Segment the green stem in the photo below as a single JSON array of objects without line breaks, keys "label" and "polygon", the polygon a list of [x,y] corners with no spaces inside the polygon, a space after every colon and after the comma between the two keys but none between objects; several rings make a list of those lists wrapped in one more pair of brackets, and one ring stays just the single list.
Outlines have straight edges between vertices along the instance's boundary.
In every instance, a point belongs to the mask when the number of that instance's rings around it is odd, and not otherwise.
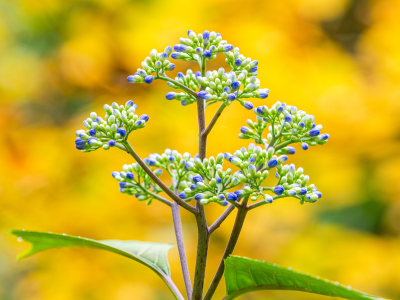
[{"label": "green stem", "polygon": [[225,266],[224,265],[224,261],[233,251],[235,247],[242,229],[244,221],[248,211],[247,207],[248,197],[246,197],[241,205],[238,210],[233,228],[229,240],[218,268],[216,273],[211,283],[209,288],[206,293],[203,300],[210,300],[213,296],[218,285],[223,275],[224,270]]},{"label": "green stem", "polygon": [[196,209],[181,199],[158,178],[152,171],[144,162],[133,149],[127,141],[123,143],[123,147],[121,148],[121,145],[115,145],[119,148],[124,150],[128,152],[136,161],[142,168],[159,187],[173,200],[181,206],[187,210],[193,213],[196,213]]},{"label": "green stem", "polygon": [[196,98],[197,98],[197,93],[191,89],[175,80],[168,77],[158,76],[156,76],[155,79],[158,79],[173,83],[175,85],[179,87],[186,92]]}]

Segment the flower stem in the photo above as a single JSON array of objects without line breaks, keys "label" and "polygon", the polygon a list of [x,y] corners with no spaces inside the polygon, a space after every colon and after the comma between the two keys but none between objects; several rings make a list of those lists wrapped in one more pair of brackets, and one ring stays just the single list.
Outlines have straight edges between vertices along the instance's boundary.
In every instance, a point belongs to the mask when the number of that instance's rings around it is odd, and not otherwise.
[{"label": "flower stem", "polygon": [[175,201],[171,206],[174,227],[177,244],[181,265],[186,291],[188,299],[191,299],[192,291],[192,286],[188,266],[185,248],[184,240],[183,235],[181,218],[179,205]]},{"label": "flower stem", "polygon": [[181,206],[187,210],[193,213],[195,213],[197,210],[193,207],[181,199],[159,179],[138,155],[127,141],[123,143],[124,148],[123,150],[127,151],[150,177],[169,197]]},{"label": "flower stem", "polygon": [[[209,234],[207,222],[205,214],[204,207],[198,202],[196,203],[197,213],[195,214],[198,231],[197,253],[195,270],[193,291],[192,298],[194,300],[202,300],[207,257],[208,251],[209,238]],[[196,95],[197,101],[198,122],[199,150],[199,156],[200,160],[204,159],[206,155],[206,148],[207,136],[202,134],[205,129],[205,100],[200,98]],[[205,60],[203,56],[202,60],[201,65],[202,76],[205,76]],[[204,89],[202,86],[200,90]]]},{"label": "flower stem", "polygon": [[223,103],[218,109],[214,116],[207,127],[201,134],[207,137],[210,132],[213,128],[218,119],[222,113],[226,106],[224,103]]},{"label": "flower stem", "polygon": [[218,268],[209,288],[207,291],[203,300],[210,300],[215,292],[216,289],[222,277],[225,268],[224,264],[224,260],[232,253],[235,247],[239,237],[244,221],[248,211],[247,206],[248,197],[246,197],[241,205],[238,210],[233,228],[229,240]]},{"label": "flower stem", "polygon": [[234,210],[235,206],[231,204],[224,212],[213,224],[209,226],[209,232],[210,234],[218,228],[227,217],[228,217],[230,213]]},{"label": "flower stem", "polygon": [[175,80],[168,77],[160,76],[156,76],[155,79],[158,79],[173,83],[175,85],[179,87],[186,92],[194,97],[198,98],[197,97],[197,93],[191,89]]}]

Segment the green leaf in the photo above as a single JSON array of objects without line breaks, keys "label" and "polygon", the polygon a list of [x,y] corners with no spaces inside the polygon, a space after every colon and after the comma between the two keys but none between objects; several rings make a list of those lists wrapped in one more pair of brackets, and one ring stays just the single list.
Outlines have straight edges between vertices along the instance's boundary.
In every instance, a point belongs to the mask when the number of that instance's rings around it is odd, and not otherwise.
[{"label": "green leaf", "polygon": [[168,260],[168,250],[173,246],[166,244],[136,241],[98,240],[62,234],[20,230],[12,230],[11,233],[33,245],[28,251],[21,253],[18,257],[20,259],[30,256],[38,252],[49,249],[67,247],[88,247],[101,249],[121,255],[136,261],[148,267],[161,277],[178,299],[182,299],[179,292],[170,277],[170,270]]},{"label": "green leaf", "polygon": [[374,300],[383,298],[376,298],[336,283],[296,271],[263,261],[256,260],[237,256],[230,256],[225,261],[225,276],[227,299],[233,299],[242,294],[257,290],[294,290],[348,299],[361,300]]}]

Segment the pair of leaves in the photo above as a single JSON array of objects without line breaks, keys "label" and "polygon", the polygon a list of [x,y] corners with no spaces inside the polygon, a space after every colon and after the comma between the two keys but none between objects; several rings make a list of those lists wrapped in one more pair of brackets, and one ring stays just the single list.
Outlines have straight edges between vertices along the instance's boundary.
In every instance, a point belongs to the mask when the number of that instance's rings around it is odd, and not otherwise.
[{"label": "pair of leaves", "polygon": [[[227,295],[226,299],[233,299],[244,293],[259,290],[294,290],[349,299],[360,300],[375,300],[379,299],[338,284],[266,262],[235,256],[230,256],[225,261],[225,278]],[[134,241],[100,240],[102,241],[68,235],[20,230],[15,230],[11,233],[33,245],[27,252],[21,254],[18,258],[24,258],[48,249],[77,246],[97,248],[121,255],[136,261],[148,267],[156,273],[167,285],[177,299],[183,300],[183,297],[172,281],[170,275],[170,269],[167,255],[171,245],[165,244]]]}]

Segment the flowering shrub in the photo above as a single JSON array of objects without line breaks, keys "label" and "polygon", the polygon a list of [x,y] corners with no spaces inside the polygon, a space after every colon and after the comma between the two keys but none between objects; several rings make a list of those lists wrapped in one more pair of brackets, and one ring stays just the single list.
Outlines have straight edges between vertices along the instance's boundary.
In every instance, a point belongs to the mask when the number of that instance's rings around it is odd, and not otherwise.
[{"label": "flowering shrub", "polygon": [[[214,157],[206,157],[207,138],[225,108],[235,102],[250,110],[255,106],[248,99],[266,99],[270,90],[261,87],[258,77],[258,62],[242,55],[239,50],[226,42],[218,33],[206,31],[200,35],[188,30],[187,38],[181,38],[175,47],[168,46],[160,53],[153,49],[134,74],[127,77],[128,82],[150,84],[155,80],[164,80],[173,90],[166,94],[166,100],[179,100],[183,106],[197,104],[199,146],[198,153],[193,155],[168,149],[161,154],[154,153],[143,159],[135,152],[129,141],[129,136],[136,130],[144,128],[150,117],[144,114],[139,117],[136,113],[137,105],[130,99],[125,105],[113,104],[104,106],[105,114],[103,118],[93,112],[83,123],[85,129],[76,131],[75,145],[77,149],[86,152],[102,149],[116,148],[128,153],[135,159],[136,163],[123,166],[121,171],[115,171],[111,174],[118,183],[120,192],[130,195],[149,204],[154,200],[160,201],[171,208],[187,299],[211,299],[224,273],[226,281],[227,296],[232,298],[241,293],[262,288],[267,289],[292,289],[354,299],[374,299],[369,296],[348,288],[270,264],[231,256],[248,212],[263,205],[268,205],[281,198],[295,198],[301,203],[315,203],[323,194],[312,184],[302,168],[289,163],[289,157],[296,153],[296,146],[306,151],[310,146],[323,145],[328,141],[329,135],[321,132],[322,126],[315,123],[313,116],[293,106],[278,102],[272,105],[262,105],[254,108],[255,120],[247,120],[247,125],[240,128],[239,138],[253,140],[248,146],[231,153],[221,153]],[[75,237],[20,231],[15,230],[15,234],[33,243],[34,247],[28,254],[54,247],[86,245],[103,249],[127,256],[148,266],[162,278],[177,299],[185,299],[171,279],[166,254],[169,246],[139,242],[123,242],[97,241]],[[203,295],[207,256],[210,236],[235,209],[237,214],[230,238],[214,278],[205,294]],[[193,281],[190,276],[187,261],[180,217],[180,208],[188,210],[195,218],[198,230],[197,258]],[[193,61],[199,63],[199,71],[186,70],[186,74],[179,72],[174,79],[165,74],[174,70],[175,65],[172,60]],[[212,224],[208,225],[204,209],[206,204],[216,204],[227,207],[224,213]],[[206,70],[206,63],[219,54],[223,54],[230,69]],[[205,108],[217,103],[220,107],[206,127]],[[166,183],[159,178],[163,172],[171,178]],[[246,272],[234,273],[245,265]]]}]

